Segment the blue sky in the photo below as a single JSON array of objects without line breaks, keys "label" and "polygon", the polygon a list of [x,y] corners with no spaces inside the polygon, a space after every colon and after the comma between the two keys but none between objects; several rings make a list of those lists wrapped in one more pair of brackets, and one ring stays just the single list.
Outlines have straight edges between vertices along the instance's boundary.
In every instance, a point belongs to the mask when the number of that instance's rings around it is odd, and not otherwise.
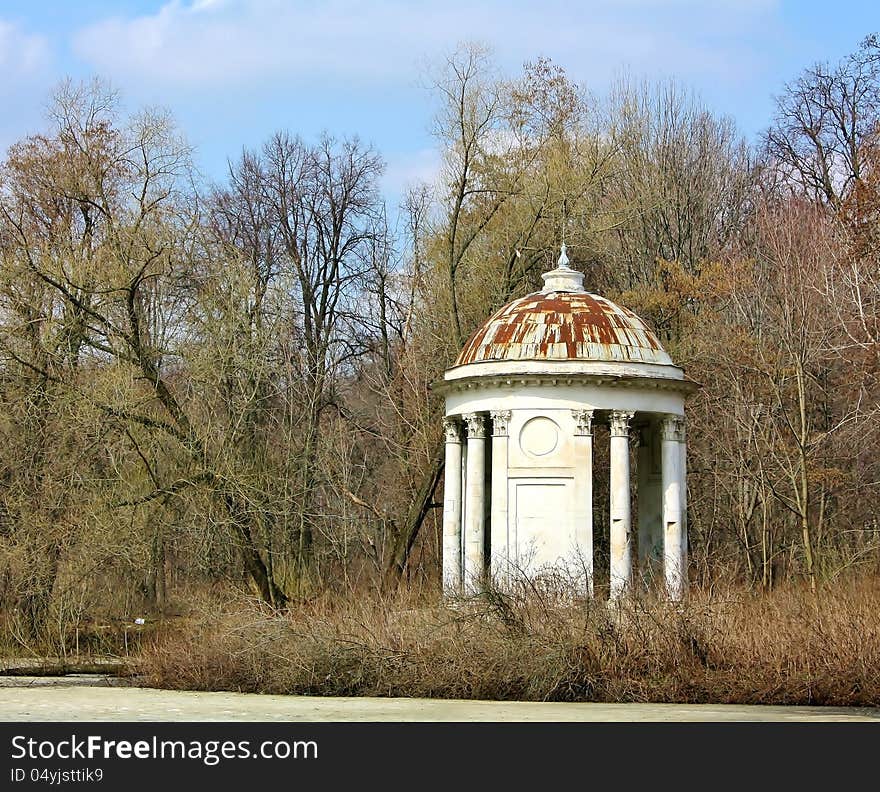
[{"label": "blue sky", "polygon": [[197,162],[207,177],[222,178],[227,158],[236,156],[243,145],[256,146],[276,129],[288,129],[312,140],[323,130],[339,135],[357,134],[377,147],[389,164],[384,185],[392,201],[407,182],[433,174],[437,159],[429,129],[433,109],[430,95],[422,86],[423,65],[451,51],[460,40],[488,42],[502,70],[516,74],[523,62],[547,55],[566,69],[572,79],[600,95],[623,70],[635,76],[673,76],[694,89],[713,110],[733,116],[750,140],[765,126],[772,112],[772,96],[804,67],[818,60],[834,61],[854,50],[865,35],[880,28],[880,6],[874,2],[802,0],[620,0],[516,2],[467,0],[432,2],[327,0],[196,0],[99,2],[95,0],[0,0],[0,151],[17,138],[41,128],[47,95],[61,77],[105,76],[121,91],[128,107],[157,103],[170,108],[196,150]]}]

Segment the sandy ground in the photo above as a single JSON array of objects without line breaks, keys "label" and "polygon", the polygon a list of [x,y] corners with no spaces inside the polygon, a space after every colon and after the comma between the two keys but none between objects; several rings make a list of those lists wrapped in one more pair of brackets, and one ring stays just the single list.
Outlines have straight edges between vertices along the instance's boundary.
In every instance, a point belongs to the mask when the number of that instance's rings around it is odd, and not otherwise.
[{"label": "sandy ground", "polygon": [[499,702],[389,698],[329,698],[228,693],[185,692],[149,689],[126,685],[111,677],[75,676],[60,677],[0,677],[0,721],[267,721],[307,722],[328,721],[799,721],[880,721],[880,709],[723,705],[633,704]]}]

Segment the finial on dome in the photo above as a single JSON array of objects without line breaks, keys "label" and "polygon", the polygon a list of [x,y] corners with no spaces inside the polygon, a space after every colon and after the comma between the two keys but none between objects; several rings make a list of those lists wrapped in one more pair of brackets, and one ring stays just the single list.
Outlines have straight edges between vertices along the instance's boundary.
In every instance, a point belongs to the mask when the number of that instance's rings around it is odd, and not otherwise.
[{"label": "finial on dome", "polygon": [[556,268],[541,275],[545,285],[541,291],[545,294],[553,292],[586,292],[583,286],[584,274],[570,267],[565,245],[563,242]]},{"label": "finial on dome", "polygon": [[561,245],[561,249],[557,264],[558,268],[569,268],[569,260],[567,256],[565,243],[563,242]]}]

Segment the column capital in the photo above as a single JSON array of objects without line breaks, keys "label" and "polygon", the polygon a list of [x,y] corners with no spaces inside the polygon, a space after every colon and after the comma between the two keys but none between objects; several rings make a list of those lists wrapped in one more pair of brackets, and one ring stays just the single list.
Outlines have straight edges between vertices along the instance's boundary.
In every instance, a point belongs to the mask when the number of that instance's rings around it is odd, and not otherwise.
[{"label": "column capital", "polygon": [[589,409],[572,409],[571,413],[576,423],[575,436],[592,436],[592,430],[593,410]]},{"label": "column capital", "polygon": [[459,419],[454,417],[444,417],[443,422],[443,427],[446,443],[462,443],[462,438],[461,423]]},{"label": "column capital", "polygon": [[462,417],[466,423],[467,429],[467,439],[484,439],[486,436],[486,427],[483,413],[463,413]]},{"label": "column capital", "polygon": [[618,410],[613,410],[610,414],[610,432],[611,436],[625,437],[629,437],[629,423],[635,415],[634,411]]},{"label": "column capital", "polygon": [[492,434],[495,436],[508,436],[509,430],[509,423],[512,414],[510,410],[499,410],[490,412],[492,423]]},{"label": "column capital", "polygon": [[684,442],[685,436],[685,421],[683,416],[671,414],[665,414],[661,422],[662,439],[666,441]]}]

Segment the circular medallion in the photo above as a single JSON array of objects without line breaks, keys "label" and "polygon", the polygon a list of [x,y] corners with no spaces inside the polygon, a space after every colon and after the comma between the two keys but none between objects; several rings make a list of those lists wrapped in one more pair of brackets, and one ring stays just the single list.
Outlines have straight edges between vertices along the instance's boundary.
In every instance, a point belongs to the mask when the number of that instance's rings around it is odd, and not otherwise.
[{"label": "circular medallion", "polygon": [[537,457],[545,456],[556,449],[559,438],[559,428],[555,422],[545,417],[537,417],[531,419],[524,424],[519,436],[520,447],[527,454]]}]

